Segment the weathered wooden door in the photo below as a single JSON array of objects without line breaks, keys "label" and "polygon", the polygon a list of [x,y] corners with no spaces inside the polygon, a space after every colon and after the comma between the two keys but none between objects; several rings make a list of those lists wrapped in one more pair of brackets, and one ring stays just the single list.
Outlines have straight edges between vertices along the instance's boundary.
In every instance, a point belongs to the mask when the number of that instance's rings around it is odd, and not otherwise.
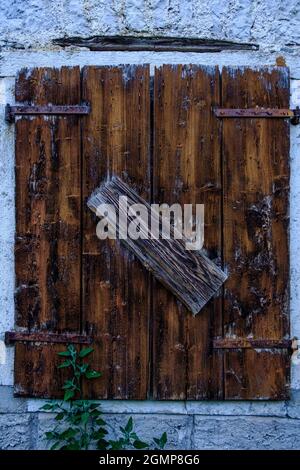
[{"label": "weathered wooden door", "polygon": [[[245,118],[217,119],[214,107],[237,108],[262,107],[289,108],[289,76],[287,68],[224,68],[221,72],[217,67],[166,65],[155,69],[153,80],[148,65],[138,66],[39,69],[20,72],[16,82],[16,100],[22,104],[78,105],[83,102],[89,102],[92,110],[88,116],[24,116],[16,120],[16,216],[17,226],[16,249],[16,328],[30,332],[87,334],[93,338],[95,366],[104,376],[85,391],[89,398],[167,399],[282,399],[288,396],[289,356],[285,341],[289,335],[288,274],[289,121],[283,119]],[[86,201],[91,192],[112,173],[131,179],[145,200],[160,203],[205,203],[205,248],[207,255],[228,272],[229,277],[225,285],[196,318],[146,271],[139,262],[116,241],[100,241],[96,236],[96,219],[86,206]],[[18,395],[59,396],[64,374],[56,369],[58,351],[65,348],[65,344],[29,341],[16,343],[15,390]]]}]

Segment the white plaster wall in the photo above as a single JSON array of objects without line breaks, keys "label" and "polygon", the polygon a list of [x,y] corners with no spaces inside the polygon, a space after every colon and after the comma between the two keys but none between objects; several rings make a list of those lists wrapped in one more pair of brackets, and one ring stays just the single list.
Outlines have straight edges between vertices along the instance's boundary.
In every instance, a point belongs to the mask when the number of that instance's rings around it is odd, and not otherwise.
[{"label": "white plaster wall", "polygon": [[12,126],[8,126],[4,119],[3,120],[5,104],[13,99],[14,83],[14,78],[0,79],[0,184],[0,305],[1,309],[0,320],[0,385],[11,385],[13,382],[13,366],[14,348],[6,348],[4,344],[4,332],[14,327],[14,289],[15,285],[14,266],[14,260],[15,206],[14,196],[15,194],[14,171],[14,130]]},{"label": "white plaster wall", "polygon": [[300,31],[299,27],[300,7],[299,0],[131,0],[2,0],[1,5],[0,38],[0,46],[20,48],[48,49],[53,39],[64,36],[123,35],[139,35],[188,36],[259,43],[262,49],[269,51],[278,51],[300,43]]},{"label": "white plaster wall", "polygon": [[[22,416],[14,421],[22,434],[29,422],[36,434],[29,439],[39,447],[38,429],[44,429],[48,421],[37,413],[44,401],[13,399],[10,387],[13,383],[13,348],[4,348],[3,333],[14,327],[14,264],[13,253],[15,224],[14,215],[14,126],[4,123],[4,107],[7,102],[13,103],[14,79],[17,71],[22,67],[76,65],[110,65],[126,63],[149,63],[153,72],[154,66],[166,63],[190,63],[210,65],[247,65],[252,66],[275,65],[277,55],[283,55],[291,71],[291,105],[300,105],[300,27],[300,0],[213,0],[209,2],[197,0],[114,0],[110,1],[92,0],[2,0],[0,8],[0,84],[0,305],[0,386],[0,415],[8,413],[7,420],[19,412]],[[288,421],[293,428],[300,418],[300,365],[293,365],[292,370],[292,400],[288,402],[164,402],[102,401],[103,411],[115,415],[126,413],[135,414],[143,423],[143,416],[147,414],[155,423],[157,413],[167,424],[169,415],[182,416],[175,420],[178,425],[178,446],[185,431],[188,437],[185,446],[205,446],[205,437],[201,428],[205,429],[208,437],[207,448],[218,447],[234,447],[239,432],[244,435],[248,429],[253,429],[252,443],[254,447],[263,446],[264,434],[255,433],[256,424],[265,424],[257,416],[265,418],[270,425],[273,442],[269,435],[265,446],[278,447],[278,439],[286,439],[286,448],[294,448],[293,435],[288,432]],[[52,44],[53,39],[64,36],[83,36],[119,34],[179,36],[233,40],[259,43],[259,51],[249,51],[210,53],[98,52],[69,47],[64,50]],[[300,234],[300,126],[291,127],[290,248],[291,262],[291,334],[300,338]],[[217,428],[224,429],[224,417],[232,416],[227,427],[233,426],[236,431],[229,431],[226,439],[212,437]],[[12,445],[7,440],[3,448]],[[24,448],[31,443],[19,443]],[[244,440],[239,447],[247,446]],[[233,417],[240,417],[238,422]]]}]

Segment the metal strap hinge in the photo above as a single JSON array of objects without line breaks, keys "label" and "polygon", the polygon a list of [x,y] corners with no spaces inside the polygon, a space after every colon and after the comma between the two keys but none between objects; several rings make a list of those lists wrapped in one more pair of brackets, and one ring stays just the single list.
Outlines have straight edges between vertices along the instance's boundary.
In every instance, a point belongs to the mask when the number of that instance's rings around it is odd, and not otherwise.
[{"label": "metal strap hinge", "polygon": [[20,105],[12,106],[9,104],[7,104],[5,110],[5,120],[10,123],[14,122],[15,116],[20,115],[36,115],[88,115],[91,109],[89,105],[85,104],[81,105],[39,105],[35,106],[25,105]]},{"label": "metal strap hinge", "polygon": [[30,342],[53,343],[58,343],[81,344],[90,344],[92,341],[92,337],[90,336],[73,333],[57,333],[35,332],[8,331],[5,334],[5,345],[11,345],[17,342]]},{"label": "metal strap hinge", "polygon": [[213,349],[223,349],[227,350],[236,349],[287,349],[293,352],[298,348],[298,343],[297,338],[289,339],[277,340],[259,339],[237,338],[215,338],[213,341]]},{"label": "metal strap hinge", "polygon": [[221,118],[287,118],[291,119],[291,123],[295,125],[300,123],[300,108],[296,107],[295,109],[277,108],[270,108],[256,107],[254,108],[215,108],[214,111],[216,117]]}]

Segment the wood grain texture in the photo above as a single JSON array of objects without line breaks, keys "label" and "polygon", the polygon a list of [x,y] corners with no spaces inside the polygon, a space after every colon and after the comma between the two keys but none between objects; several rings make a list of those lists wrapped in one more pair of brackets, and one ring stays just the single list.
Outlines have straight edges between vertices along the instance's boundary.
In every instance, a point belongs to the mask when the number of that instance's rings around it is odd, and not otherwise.
[{"label": "wood grain texture", "polygon": [[[288,229],[289,159],[289,124],[287,120],[279,119],[244,119],[233,118],[223,120],[223,149],[224,261],[230,273],[225,285],[224,314],[224,334],[229,337],[277,340],[281,340],[289,336],[289,293],[288,288],[289,266]],[[267,351],[240,350],[225,353],[225,399],[283,399],[287,396],[289,356],[287,350],[274,350]],[[255,70],[239,68],[224,68],[222,74],[222,108],[252,108],[256,107],[287,108],[289,104],[289,74],[285,67]]]},{"label": "wood grain texture", "polygon": [[68,333],[56,333],[38,332],[16,331],[10,331],[5,333],[5,344],[9,345],[13,344],[17,342],[28,342],[47,343],[70,344],[92,344],[92,338],[85,335],[76,334],[67,332]]},{"label": "wood grain texture", "polygon": [[86,202],[92,191],[112,173],[122,177],[127,176],[136,186],[140,195],[149,201],[150,195],[150,83],[148,66],[123,66],[121,67],[86,67],[83,72],[83,96],[85,100],[92,103],[92,112],[85,122],[83,133],[83,290],[84,329],[95,336],[95,357],[97,368],[103,372],[103,378],[85,391],[87,396],[101,398],[128,398],[143,399],[147,398],[149,351],[149,275],[134,257],[113,240],[101,241],[96,236],[97,217],[87,209]]},{"label": "wood grain texture", "polygon": [[[154,100],[154,163],[153,167],[154,199],[156,203],[205,203],[205,245],[209,258],[220,264],[222,255],[221,250],[221,183],[219,123],[211,108],[220,105],[219,90],[219,73],[217,68],[194,66],[166,66],[155,69]],[[221,334],[222,329],[222,303],[219,295],[210,301],[197,317],[193,317],[166,289],[155,283],[153,293],[153,396],[157,399],[202,399],[222,397],[222,362],[221,353],[212,350],[212,338]]]},{"label": "wood grain texture", "polygon": [[[163,218],[160,212],[151,210],[151,206],[130,187],[118,177],[113,177],[94,191],[88,201],[88,207],[96,214],[101,204],[111,206],[111,212],[107,212],[106,218],[113,227],[117,220],[116,228],[117,236],[122,232],[126,238],[120,242],[135,255],[146,269],[183,303],[193,315],[198,314],[211,298],[222,286],[227,277],[223,271],[202,252],[189,251],[186,245],[189,241],[173,227],[170,227],[170,239],[163,238],[162,229]],[[143,206],[146,211],[147,219],[142,221],[135,218],[130,211],[137,204]],[[133,240],[128,232],[128,227],[136,222],[140,236]],[[122,197],[126,197],[126,207],[119,204]],[[151,223],[158,227],[159,232],[156,236]],[[182,237],[182,239],[176,239],[175,234]]]},{"label": "wood grain texture", "polygon": [[54,39],[52,43],[64,47],[71,46],[88,48],[93,51],[163,51],[197,52],[220,52],[223,50],[259,50],[259,45],[252,43],[241,43],[230,41],[210,39],[174,37],[153,37],[121,36],[94,36],[86,38],[76,36],[74,37],[66,37]]},{"label": "wood grain texture", "polygon": [[[32,331],[50,330],[54,332],[71,331],[80,331],[80,263],[81,175],[80,148],[80,125],[78,116],[58,117],[41,117],[24,117],[16,119],[16,244],[15,249],[16,271],[16,325]],[[64,67],[60,69],[50,69],[44,68],[21,71],[16,81],[16,102],[37,105],[55,104],[60,105],[80,103],[80,72],[78,67],[72,68]],[[56,396],[59,392],[58,382],[53,381],[51,369],[56,360],[57,347],[16,344],[15,386],[17,394],[41,396]],[[27,370],[35,370],[34,374],[29,374]]]},{"label": "wood grain texture", "polygon": [[[92,113],[88,116],[48,116],[16,118],[16,326],[23,331],[35,332],[88,334],[94,337],[93,365],[104,373],[103,377],[84,390],[87,398],[146,399],[285,399],[288,395],[290,361],[287,348],[261,349],[252,345],[283,343],[289,338],[289,285],[288,212],[289,173],[289,122],[283,119],[234,118],[218,119],[213,112],[213,108],[289,108],[289,76],[285,67],[258,69],[224,68],[221,80],[218,68],[195,66],[167,66],[154,70],[154,109],[151,117],[149,66],[87,67],[83,70],[81,83],[79,68],[23,70],[19,75],[16,84],[16,102],[27,105],[79,105],[83,100],[91,103]],[[160,203],[205,203],[205,248],[208,257],[229,272],[223,296],[222,288],[196,318],[145,270],[135,257],[115,241],[100,241],[96,236],[97,217],[87,209],[86,202],[92,191],[113,174],[127,180],[146,201]],[[57,354],[65,344],[16,343],[15,376],[15,391],[19,396],[59,397],[65,371],[56,369],[59,360]],[[214,343],[228,338],[252,348],[226,350],[212,347]],[[154,135],[153,158],[150,149],[152,131]]]}]

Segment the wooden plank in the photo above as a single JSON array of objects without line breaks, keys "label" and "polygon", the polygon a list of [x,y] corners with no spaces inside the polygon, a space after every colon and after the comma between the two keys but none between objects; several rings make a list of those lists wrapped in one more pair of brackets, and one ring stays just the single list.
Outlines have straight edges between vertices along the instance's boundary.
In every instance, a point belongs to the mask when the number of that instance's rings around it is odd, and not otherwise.
[{"label": "wooden plank", "polygon": [[[15,249],[16,269],[16,325],[32,331],[45,331],[60,332],[65,331],[80,332],[80,236],[81,200],[80,123],[78,116],[58,117],[31,117],[16,118],[16,245]],[[16,102],[37,105],[57,104],[62,105],[80,103],[80,72],[78,67],[70,68],[64,67],[60,69],[51,69],[43,68],[21,71],[16,81]],[[59,394],[59,382],[53,381],[52,366],[56,361],[57,345],[51,348],[47,345],[38,347],[32,344],[16,344],[15,385],[17,394],[41,396],[54,396]],[[35,374],[28,374],[28,370],[34,370]]]},{"label": "wooden plank", "polygon": [[149,51],[164,52],[168,51],[191,52],[219,52],[223,50],[259,50],[259,45],[252,43],[246,43],[229,41],[223,40],[175,37],[154,37],[156,38],[129,36],[95,36],[88,38],[81,38],[77,36],[73,37],[66,37],[54,39],[53,43],[62,47],[71,46],[88,48],[94,51]]},{"label": "wooden plank", "polygon": [[225,361],[224,365],[225,373],[225,399],[279,400],[287,399],[289,394],[288,381],[290,370],[289,354],[286,349],[270,350],[263,349],[257,350],[245,349],[247,350],[238,351],[238,350],[227,352],[224,357]]},{"label": "wooden plank", "polygon": [[[135,255],[147,270],[179,299],[194,315],[200,312],[203,307],[222,286],[227,277],[223,271],[202,252],[189,251],[187,247],[188,241],[182,233],[170,226],[170,239],[163,239],[162,228],[162,214],[154,210],[151,210],[151,206],[130,187],[118,177],[113,177],[94,191],[88,201],[89,208],[96,214],[102,204],[110,206],[112,211],[106,213],[106,218],[112,226],[117,222],[115,228],[117,238],[120,233],[126,234],[126,239],[122,239],[121,243]],[[141,237],[133,240],[128,233],[128,227],[135,219],[129,212],[131,207],[136,204],[142,205],[146,209],[148,220],[139,222],[139,230]],[[120,205],[121,197],[126,197],[128,208]],[[156,226],[159,231],[157,239],[154,231]],[[154,228],[150,225],[149,220],[154,224]],[[175,234],[183,239],[176,239]]]},{"label": "wooden plank", "polygon": [[40,343],[79,344],[92,344],[92,338],[85,335],[82,335],[70,333],[47,333],[43,332],[9,331],[5,333],[5,344],[9,345],[13,344],[17,342],[36,342]]},{"label": "wooden plank", "polygon": [[83,99],[91,103],[92,113],[86,118],[83,130],[83,234],[83,306],[84,314],[83,323],[87,331],[95,335],[95,358],[98,370],[104,372],[101,381],[96,381],[85,391],[89,398],[129,398],[142,399],[147,398],[149,350],[148,326],[149,318],[149,275],[135,258],[113,240],[101,241],[96,237],[96,226],[97,218],[86,208],[86,200],[94,189],[110,175],[128,176],[138,189],[140,195],[148,201],[150,197],[150,160],[149,156],[150,136],[150,77],[148,66],[124,66],[120,67],[86,67],[83,72]]},{"label": "wooden plank", "polygon": [[86,105],[81,106],[79,105],[40,105],[36,106],[32,105],[24,105],[12,106],[7,104],[5,108],[5,120],[10,123],[14,122],[16,116],[25,115],[76,115],[74,114],[85,115],[90,113],[90,107]]},{"label": "wooden plank", "polygon": [[[224,211],[224,260],[230,276],[226,282],[224,306],[224,336],[280,341],[289,336],[289,292],[288,288],[289,270],[288,225],[289,161],[289,123],[282,119],[244,119],[233,118],[223,120],[223,177],[224,195],[223,199]],[[284,399],[287,395],[289,357],[287,350],[256,351],[242,350],[225,353],[225,399],[259,399],[263,398]],[[256,107],[289,108],[289,74],[285,67],[254,70],[247,68],[224,68],[222,74],[222,108],[251,108]]]},{"label": "wooden plank", "polygon": [[[205,245],[209,258],[220,264],[222,255],[221,248],[221,183],[219,122],[211,110],[220,104],[219,91],[219,73],[217,68],[196,66],[165,66],[155,69],[154,102],[154,162],[153,167],[154,189],[154,201],[158,203],[205,203]],[[153,297],[153,397],[159,399],[201,399],[222,397],[222,364],[221,353],[212,349],[212,338],[222,333],[222,306],[221,297],[217,296],[209,302],[200,315],[194,317],[165,289],[155,282]]]},{"label": "wooden plank", "polygon": [[227,118],[245,117],[258,118],[285,118],[294,116],[294,111],[290,109],[284,108],[276,108],[257,107],[253,108],[216,108],[215,111],[216,116],[224,119]]},{"label": "wooden plank", "polygon": [[293,345],[292,340],[286,339],[279,341],[275,340],[263,339],[254,340],[250,338],[225,338],[223,339],[215,339],[213,343],[213,347],[217,349],[275,349],[279,348],[280,349],[290,349]]},{"label": "wooden plank", "polygon": [[54,344],[32,343],[27,342],[25,343],[17,343],[15,347],[15,375],[14,392],[15,396],[45,398],[63,398],[63,393],[61,388],[65,380],[70,377],[70,371],[67,369],[57,369],[62,362],[62,358],[58,356],[58,352],[66,351],[66,344]]}]

